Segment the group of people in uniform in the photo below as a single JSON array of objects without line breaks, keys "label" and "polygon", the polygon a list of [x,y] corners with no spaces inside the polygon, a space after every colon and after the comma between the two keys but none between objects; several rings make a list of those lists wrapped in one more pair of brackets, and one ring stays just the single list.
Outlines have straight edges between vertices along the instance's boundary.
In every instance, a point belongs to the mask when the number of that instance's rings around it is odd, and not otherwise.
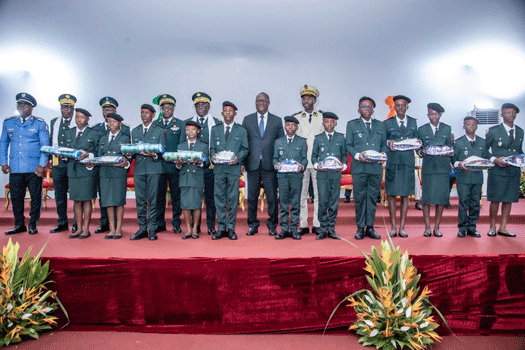
[{"label": "group of people in uniform", "polygon": [[[104,121],[89,127],[91,113],[82,108],[75,108],[77,98],[70,94],[59,95],[61,117],[51,119],[50,126],[32,113],[38,102],[27,92],[16,95],[19,115],[4,120],[0,144],[0,164],[4,173],[8,174],[16,227],[4,233],[9,235],[22,232],[37,233],[42,193],[42,179],[49,157],[39,151],[42,146],[51,144],[82,150],[79,160],[53,156],[51,160],[58,221],[51,233],[69,231],[67,212],[67,192],[74,203],[74,217],[70,238],[89,238],[92,202],[99,195],[101,211],[100,226],[93,232],[106,233],[105,240],[122,238],[122,224],[126,200],[127,176],[134,158],[134,182],[139,230],[129,238],[157,240],[157,233],[168,230],[165,218],[166,194],[169,187],[172,201],[172,225],[174,233],[181,233],[181,213],[185,219],[186,231],[181,238],[200,238],[203,195],[205,200],[207,232],[215,240],[227,237],[236,241],[236,222],[240,176],[246,172],[248,189],[248,236],[258,233],[260,222],[257,218],[257,202],[262,187],[268,201],[268,218],[266,222],[269,234],[280,240],[289,237],[297,240],[310,231],[308,223],[308,188],[312,181],[314,192],[313,232],[318,240],[326,238],[339,239],[335,229],[339,202],[341,172],[327,171],[319,165],[330,156],[342,162],[344,172],[351,158],[357,230],[354,239],[381,238],[374,228],[377,200],[384,174],[384,180],[390,217],[390,237],[408,237],[405,227],[410,196],[415,192],[415,152],[395,150],[393,142],[416,138],[422,141],[423,148],[416,152],[422,157],[422,199],[425,228],[423,235],[441,237],[440,226],[443,208],[449,201],[448,180],[451,166],[457,168],[458,216],[458,237],[481,237],[475,226],[479,218],[483,173],[467,170],[464,160],[474,155],[490,160],[496,165],[488,171],[487,197],[490,202],[490,236],[516,237],[506,228],[513,201],[518,202],[521,170],[502,161],[509,155],[522,154],[523,130],[513,123],[520,109],[510,102],[501,106],[502,123],[490,128],[485,139],[476,135],[478,120],[467,116],[462,123],[466,134],[454,142],[453,157],[425,154],[424,147],[436,145],[452,146],[451,127],[440,120],[445,109],[438,103],[427,104],[429,122],[419,127],[416,119],[406,115],[411,99],[400,94],[393,98],[396,115],[384,121],[372,118],[376,104],[372,98],[365,96],[358,100],[358,118],[348,121],[345,135],[335,131],[339,117],[334,113],[319,110],[314,107],[320,92],[312,85],[303,85],[300,90],[303,110],[283,119],[269,112],[270,98],[264,91],[255,97],[256,112],[245,116],[241,124],[235,122],[238,107],[226,100],[222,105],[222,121],[209,115],[211,96],[201,91],[192,96],[196,115],[184,121],[173,116],[177,99],[168,94],[159,95],[154,101],[160,108],[162,116],[157,118],[155,106],[143,104],[140,110],[142,123],[131,130],[117,112],[118,102],[108,95],[100,100]],[[201,152],[207,156],[205,160],[167,162],[156,152],[122,153],[121,144],[161,144],[167,152],[189,150]],[[104,155],[123,156],[125,161],[110,167],[79,163],[84,158]],[[211,164],[210,157],[223,151],[233,152],[234,156],[229,163]],[[387,153],[387,163],[369,161],[363,153],[370,150]],[[288,173],[277,172],[280,164],[292,160],[300,164],[296,172]],[[26,227],[23,207],[26,188],[31,194],[30,220]],[[435,205],[434,228],[430,223],[430,208]],[[498,228],[495,222],[501,202],[501,220]],[[400,197],[399,226],[397,219],[397,197]]]}]

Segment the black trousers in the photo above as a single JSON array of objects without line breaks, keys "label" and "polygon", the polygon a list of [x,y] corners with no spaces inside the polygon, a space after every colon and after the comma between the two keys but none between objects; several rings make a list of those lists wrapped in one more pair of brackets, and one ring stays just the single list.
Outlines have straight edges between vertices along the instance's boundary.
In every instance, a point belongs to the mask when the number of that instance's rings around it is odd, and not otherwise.
[{"label": "black trousers", "polygon": [[[204,180],[205,186],[204,190],[206,211],[206,221],[208,229],[215,229],[216,213],[216,209],[214,195],[214,186],[215,188],[214,180],[214,176],[213,169],[205,169],[204,174]],[[200,218],[198,226],[200,230]]]},{"label": "black trousers", "polygon": [[29,189],[31,200],[31,204],[29,226],[36,226],[40,217],[42,198],[42,188],[43,178],[37,176],[33,173],[10,173],[9,178],[9,186],[12,203],[14,217],[16,226],[25,224],[24,209],[24,201],[26,189]]},{"label": "black trousers", "polygon": [[268,210],[269,218],[267,221],[267,227],[271,230],[276,230],[278,223],[278,214],[277,191],[277,173],[274,171],[267,171],[262,168],[261,164],[258,169],[254,171],[249,171],[247,176],[248,178],[248,224],[250,228],[259,226],[260,222],[257,218],[257,206],[261,185],[263,186],[268,202]]},{"label": "black trousers", "polygon": [[159,227],[166,226],[165,216],[166,206],[166,195],[168,186],[169,186],[172,203],[172,223],[173,227],[181,227],[181,219],[180,217],[182,212],[180,204],[179,171],[174,171],[173,173],[161,174],[159,180],[159,187],[157,201],[157,226]]},{"label": "black trousers", "polygon": [[[52,167],[52,175],[54,187],[55,200],[57,208],[57,212],[58,218],[57,225],[61,225],[68,224],[67,209],[67,200],[68,184],[67,167]],[[76,224],[76,218],[73,218],[73,224]]]}]

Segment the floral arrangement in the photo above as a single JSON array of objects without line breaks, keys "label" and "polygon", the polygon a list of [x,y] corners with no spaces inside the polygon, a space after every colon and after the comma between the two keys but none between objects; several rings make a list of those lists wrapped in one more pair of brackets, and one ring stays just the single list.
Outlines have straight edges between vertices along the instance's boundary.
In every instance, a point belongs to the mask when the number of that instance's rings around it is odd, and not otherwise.
[{"label": "floral arrangement", "polygon": [[[442,315],[430,302],[428,298],[431,292],[426,285],[422,292],[418,286],[420,277],[406,251],[402,256],[398,247],[394,249],[392,242],[383,241],[381,245],[381,252],[373,246],[371,255],[362,252],[366,260],[365,270],[370,274],[365,276],[372,290],[365,289],[355,292],[344,299],[334,310],[328,322],[342,303],[348,301],[357,314],[357,321],[350,326],[349,330],[354,330],[361,336],[359,342],[366,346],[374,346],[378,349],[390,350],[408,348],[414,350],[422,350],[435,341],[440,341],[441,337],[434,331],[438,326],[431,311],[435,310],[448,327]],[[355,246],[352,242],[347,242]]]},{"label": "floral arrangement", "polygon": [[42,265],[40,258],[44,248],[33,258],[30,257],[31,248],[26,252],[21,260],[18,259],[19,243],[14,244],[10,238],[0,255],[0,346],[7,346],[12,343],[17,343],[21,341],[21,336],[26,335],[33,338],[38,339],[38,332],[52,328],[56,324],[57,317],[51,315],[59,306],[67,317],[67,313],[58,299],[55,292],[48,290],[46,286],[50,281],[44,282],[49,274],[49,261]]}]

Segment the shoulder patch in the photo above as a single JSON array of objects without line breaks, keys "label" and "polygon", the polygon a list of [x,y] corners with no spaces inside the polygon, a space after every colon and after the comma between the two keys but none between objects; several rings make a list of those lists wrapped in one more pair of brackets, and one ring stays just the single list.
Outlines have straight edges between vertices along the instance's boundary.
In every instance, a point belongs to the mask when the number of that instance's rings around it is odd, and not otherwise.
[{"label": "shoulder patch", "polygon": [[300,111],[298,112],[297,112],[291,115],[294,116],[301,114],[306,114],[301,111]]},{"label": "shoulder patch", "polygon": [[39,117],[35,116],[34,117],[35,119],[42,122],[45,122],[45,120]]},{"label": "shoulder patch", "polygon": [[325,112],[321,110],[317,110],[320,112],[318,113],[323,113]]},{"label": "shoulder patch", "polygon": [[15,119],[18,117],[16,116],[11,116],[13,117],[9,117],[4,120],[7,120]]}]

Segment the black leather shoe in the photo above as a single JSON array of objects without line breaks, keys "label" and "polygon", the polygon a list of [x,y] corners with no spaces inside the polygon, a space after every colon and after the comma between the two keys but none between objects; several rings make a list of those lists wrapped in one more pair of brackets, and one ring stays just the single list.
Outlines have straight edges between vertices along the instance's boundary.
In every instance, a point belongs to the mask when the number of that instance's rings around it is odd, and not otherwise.
[{"label": "black leather shoe", "polygon": [[155,229],[155,233],[158,233],[166,231],[166,227],[165,225],[163,226],[157,226],[156,231]]},{"label": "black leather shoe", "polygon": [[173,227],[173,232],[177,234],[181,233],[182,231],[180,227],[181,226],[177,226]]},{"label": "black leather shoe", "polygon": [[138,230],[134,235],[130,237],[130,240],[139,240],[148,237],[148,232],[146,231]]},{"label": "black leather shoe", "polygon": [[419,210],[423,210],[423,207],[421,201],[417,201],[415,205],[415,209]]},{"label": "black leather shoe", "polygon": [[355,239],[357,240],[361,240],[365,237],[365,233],[364,228],[358,228],[356,233],[355,235]]},{"label": "black leather shoe", "polygon": [[197,234],[201,233],[201,229],[200,224],[197,228]]},{"label": "black leather shoe", "polygon": [[350,201],[350,197],[345,197],[344,203],[349,203]]},{"label": "black leather shoe", "polygon": [[217,232],[216,231],[214,228],[210,228],[209,230],[208,228],[208,232],[207,230],[208,235],[213,235]]},{"label": "black leather shoe", "polygon": [[231,230],[229,231],[228,232],[228,236],[230,240],[237,240],[237,236],[235,232],[236,231]]},{"label": "black leather shoe", "polygon": [[460,231],[457,233],[457,237],[462,238],[466,237],[466,235],[465,231]]},{"label": "black leather shoe", "polygon": [[148,237],[148,238],[150,241],[154,241],[158,239],[158,238],[155,231],[150,231]]},{"label": "black leather shoe", "polygon": [[489,237],[494,237],[496,236],[496,232],[492,231],[489,230],[487,234]]},{"label": "black leather shoe", "polygon": [[281,240],[285,238],[287,236],[286,233],[287,232],[280,232],[280,233],[275,235],[275,239],[277,240]]},{"label": "black leather shoe", "polygon": [[394,230],[391,230],[391,232],[389,234],[390,237],[395,237],[397,236],[397,232],[394,228]]},{"label": "black leather shoe", "polygon": [[101,225],[96,229],[95,229],[94,233],[97,234],[101,233],[108,232],[110,231],[109,224],[105,225]]},{"label": "black leather shoe", "polygon": [[[502,232],[498,231],[497,234],[498,235],[508,237],[516,237],[516,234],[509,232]],[[31,233],[31,227],[29,229],[30,231],[29,232]]]},{"label": "black leather shoe", "polygon": [[67,231],[69,230],[67,222],[66,224],[58,225],[50,230],[50,233],[56,233],[60,232]]},{"label": "black leather shoe", "polygon": [[319,233],[316,238],[316,240],[322,240],[322,239],[326,238],[326,234],[324,233]]},{"label": "black leather shoe", "polygon": [[373,226],[368,226],[366,230],[366,235],[373,239],[381,239],[381,236],[374,230]]},{"label": "black leather shoe", "polygon": [[299,231],[291,231],[291,236],[294,240],[298,240],[302,239],[301,235],[300,235]]},{"label": "black leather shoe", "polygon": [[29,225],[28,228],[28,233],[32,235],[37,234],[38,232],[38,231],[35,225]]},{"label": "black leather shoe", "polygon": [[298,229],[297,233],[298,231],[300,235],[308,234],[310,232],[309,227],[307,227],[303,228]]},{"label": "black leather shoe", "polygon": [[426,237],[431,237],[432,236],[432,232],[430,231],[425,231],[423,235]]},{"label": "black leather shoe", "polygon": [[216,232],[211,238],[213,240],[215,240],[222,239],[222,238],[227,236],[227,232],[225,231],[220,231],[220,230]]},{"label": "black leather shoe", "polygon": [[333,239],[340,240],[341,238],[334,232],[328,232],[327,237]]},{"label": "black leather shoe", "polygon": [[404,231],[400,231],[398,235],[398,236],[403,238],[407,238],[408,236]]},{"label": "black leather shoe", "polygon": [[79,237],[81,234],[81,232],[76,232],[70,235],[69,236],[70,239],[74,239]]},{"label": "black leather shoe", "polygon": [[276,236],[277,234],[277,233],[276,229],[269,229],[269,235],[272,236]]},{"label": "black leather shoe", "polygon": [[19,226],[15,226],[13,229],[6,231],[5,230],[5,235],[10,235],[25,232],[27,232],[27,227],[24,225],[17,225]]},{"label": "black leather shoe", "polygon": [[71,233],[73,234],[77,232],[78,230],[78,226],[75,222],[72,226],[72,228]]},{"label": "black leather shoe", "polygon": [[441,232],[439,231],[435,231],[435,229],[433,233],[435,237],[441,237],[443,236]]},{"label": "black leather shoe", "polygon": [[467,233],[467,235],[472,237],[479,238],[482,236],[478,232],[474,230],[475,231],[468,230]]},{"label": "black leather shoe", "polygon": [[321,228],[319,227],[314,227],[316,226],[312,227],[312,232],[313,234],[317,234],[321,233]]},{"label": "black leather shoe", "polygon": [[254,234],[258,233],[258,227],[250,227],[247,233],[246,234],[250,236],[252,235],[256,235]]},{"label": "black leather shoe", "polygon": [[78,239],[85,239],[90,237],[91,235],[89,231],[86,235],[82,234],[78,236]]}]

